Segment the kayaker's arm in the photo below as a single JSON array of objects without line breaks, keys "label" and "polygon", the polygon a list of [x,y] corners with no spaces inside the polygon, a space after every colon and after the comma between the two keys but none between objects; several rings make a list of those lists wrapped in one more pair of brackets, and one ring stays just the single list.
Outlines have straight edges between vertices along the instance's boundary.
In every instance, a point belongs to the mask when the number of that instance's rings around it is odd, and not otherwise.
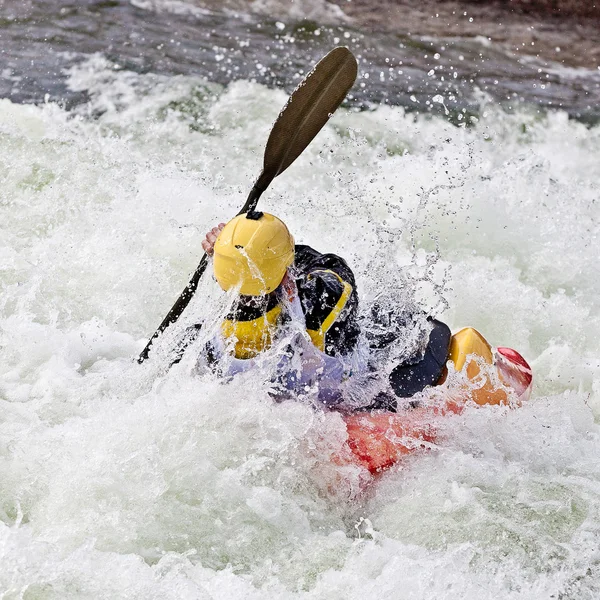
[{"label": "kayaker's arm", "polygon": [[[445,372],[445,366],[448,359],[451,337],[450,328],[444,323],[432,318],[427,318],[431,325],[426,344],[422,348],[393,368],[389,376],[389,390],[380,392],[374,399],[373,403],[361,410],[382,410],[396,412],[398,405],[398,399],[409,399],[429,386],[437,385]],[[370,346],[378,352],[382,351],[395,340],[384,335],[372,335],[369,339]],[[398,329],[398,322],[405,322],[407,327],[412,320],[400,315],[395,324],[395,335],[403,335]],[[391,315],[380,312],[380,316],[389,326]],[[380,365],[373,363],[370,367],[376,373]]]},{"label": "kayaker's arm", "polygon": [[390,374],[389,378],[392,388],[397,396],[403,398],[408,398],[422,391],[425,387],[436,385],[442,376],[448,357],[451,338],[451,332],[448,326],[440,321],[430,318],[432,325],[427,344],[423,352],[416,356],[395,367]]}]

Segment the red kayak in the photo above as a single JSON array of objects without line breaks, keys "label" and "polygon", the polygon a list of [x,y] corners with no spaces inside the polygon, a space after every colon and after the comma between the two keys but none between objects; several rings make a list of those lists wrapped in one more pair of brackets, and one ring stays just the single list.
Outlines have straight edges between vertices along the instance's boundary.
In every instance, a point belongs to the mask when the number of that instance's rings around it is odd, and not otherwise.
[{"label": "red kayak", "polygon": [[466,328],[453,335],[450,348],[449,367],[459,374],[459,383],[449,386],[446,373],[436,387],[431,388],[432,403],[424,402],[425,406],[396,413],[385,412],[355,413],[344,417],[347,428],[347,452],[337,458],[340,465],[351,463],[367,468],[374,475],[392,466],[403,456],[431,446],[437,439],[436,423],[443,414],[459,414],[469,402],[480,406],[506,404],[517,406],[528,399],[531,393],[533,378],[531,367],[516,350],[504,347],[493,350],[482,336],[473,328]]}]

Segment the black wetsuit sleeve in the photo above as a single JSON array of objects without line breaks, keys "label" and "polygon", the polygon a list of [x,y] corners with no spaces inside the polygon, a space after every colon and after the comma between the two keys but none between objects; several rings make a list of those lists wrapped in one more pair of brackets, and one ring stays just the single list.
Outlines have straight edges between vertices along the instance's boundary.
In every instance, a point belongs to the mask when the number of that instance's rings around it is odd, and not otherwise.
[{"label": "black wetsuit sleeve", "polygon": [[389,377],[392,388],[398,397],[408,398],[423,390],[427,386],[435,386],[442,375],[448,357],[451,338],[451,332],[447,325],[440,321],[429,318],[432,325],[427,345],[422,355],[416,356],[393,369]]},{"label": "black wetsuit sleeve", "polygon": [[[398,404],[398,398],[409,398],[422,391],[428,386],[435,386],[439,381],[443,373],[448,357],[451,338],[450,328],[442,322],[428,317],[431,324],[431,330],[428,335],[428,341],[423,351],[416,354],[395,367],[390,373],[389,378],[391,389],[395,395],[384,391],[376,396],[372,404],[360,410],[382,410],[396,412]],[[418,402],[409,404],[414,407],[418,406]]]},{"label": "black wetsuit sleeve", "polygon": [[352,351],[356,346],[360,331],[357,320],[358,312],[358,297],[354,275],[345,260],[335,254],[322,254],[307,246],[297,244],[295,262],[296,282],[309,333],[313,332],[317,338],[320,331],[324,334],[322,350],[329,355],[345,354]]}]

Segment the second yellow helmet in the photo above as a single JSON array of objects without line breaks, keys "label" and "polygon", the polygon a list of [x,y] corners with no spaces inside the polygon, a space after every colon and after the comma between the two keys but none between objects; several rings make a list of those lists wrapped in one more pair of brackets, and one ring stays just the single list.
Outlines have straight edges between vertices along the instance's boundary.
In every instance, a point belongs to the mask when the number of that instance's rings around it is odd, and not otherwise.
[{"label": "second yellow helmet", "polygon": [[294,240],[284,223],[272,214],[253,211],[238,216],[229,222],[220,233],[214,245],[214,274],[220,286],[226,291],[239,286],[240,293],[244,295],[258,296],[270,293],[279,286],[288,268],[294,261]]}]

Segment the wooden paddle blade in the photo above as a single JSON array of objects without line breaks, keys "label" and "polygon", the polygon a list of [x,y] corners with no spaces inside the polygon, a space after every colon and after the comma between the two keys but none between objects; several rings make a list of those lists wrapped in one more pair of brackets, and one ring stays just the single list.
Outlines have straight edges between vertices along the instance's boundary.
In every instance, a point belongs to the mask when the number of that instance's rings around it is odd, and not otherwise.
[{"label": "wooden paddle blade", "polygon": [[330,52],[319,62],[294,91],[275,122],[266,146],[263,171],[259,179],[259,187],[264,190],[272,180],[290,166],[322,128],[344,99],[355,81],[357,74],[357,61],[351,52],[345,47],[337,47]]}]

